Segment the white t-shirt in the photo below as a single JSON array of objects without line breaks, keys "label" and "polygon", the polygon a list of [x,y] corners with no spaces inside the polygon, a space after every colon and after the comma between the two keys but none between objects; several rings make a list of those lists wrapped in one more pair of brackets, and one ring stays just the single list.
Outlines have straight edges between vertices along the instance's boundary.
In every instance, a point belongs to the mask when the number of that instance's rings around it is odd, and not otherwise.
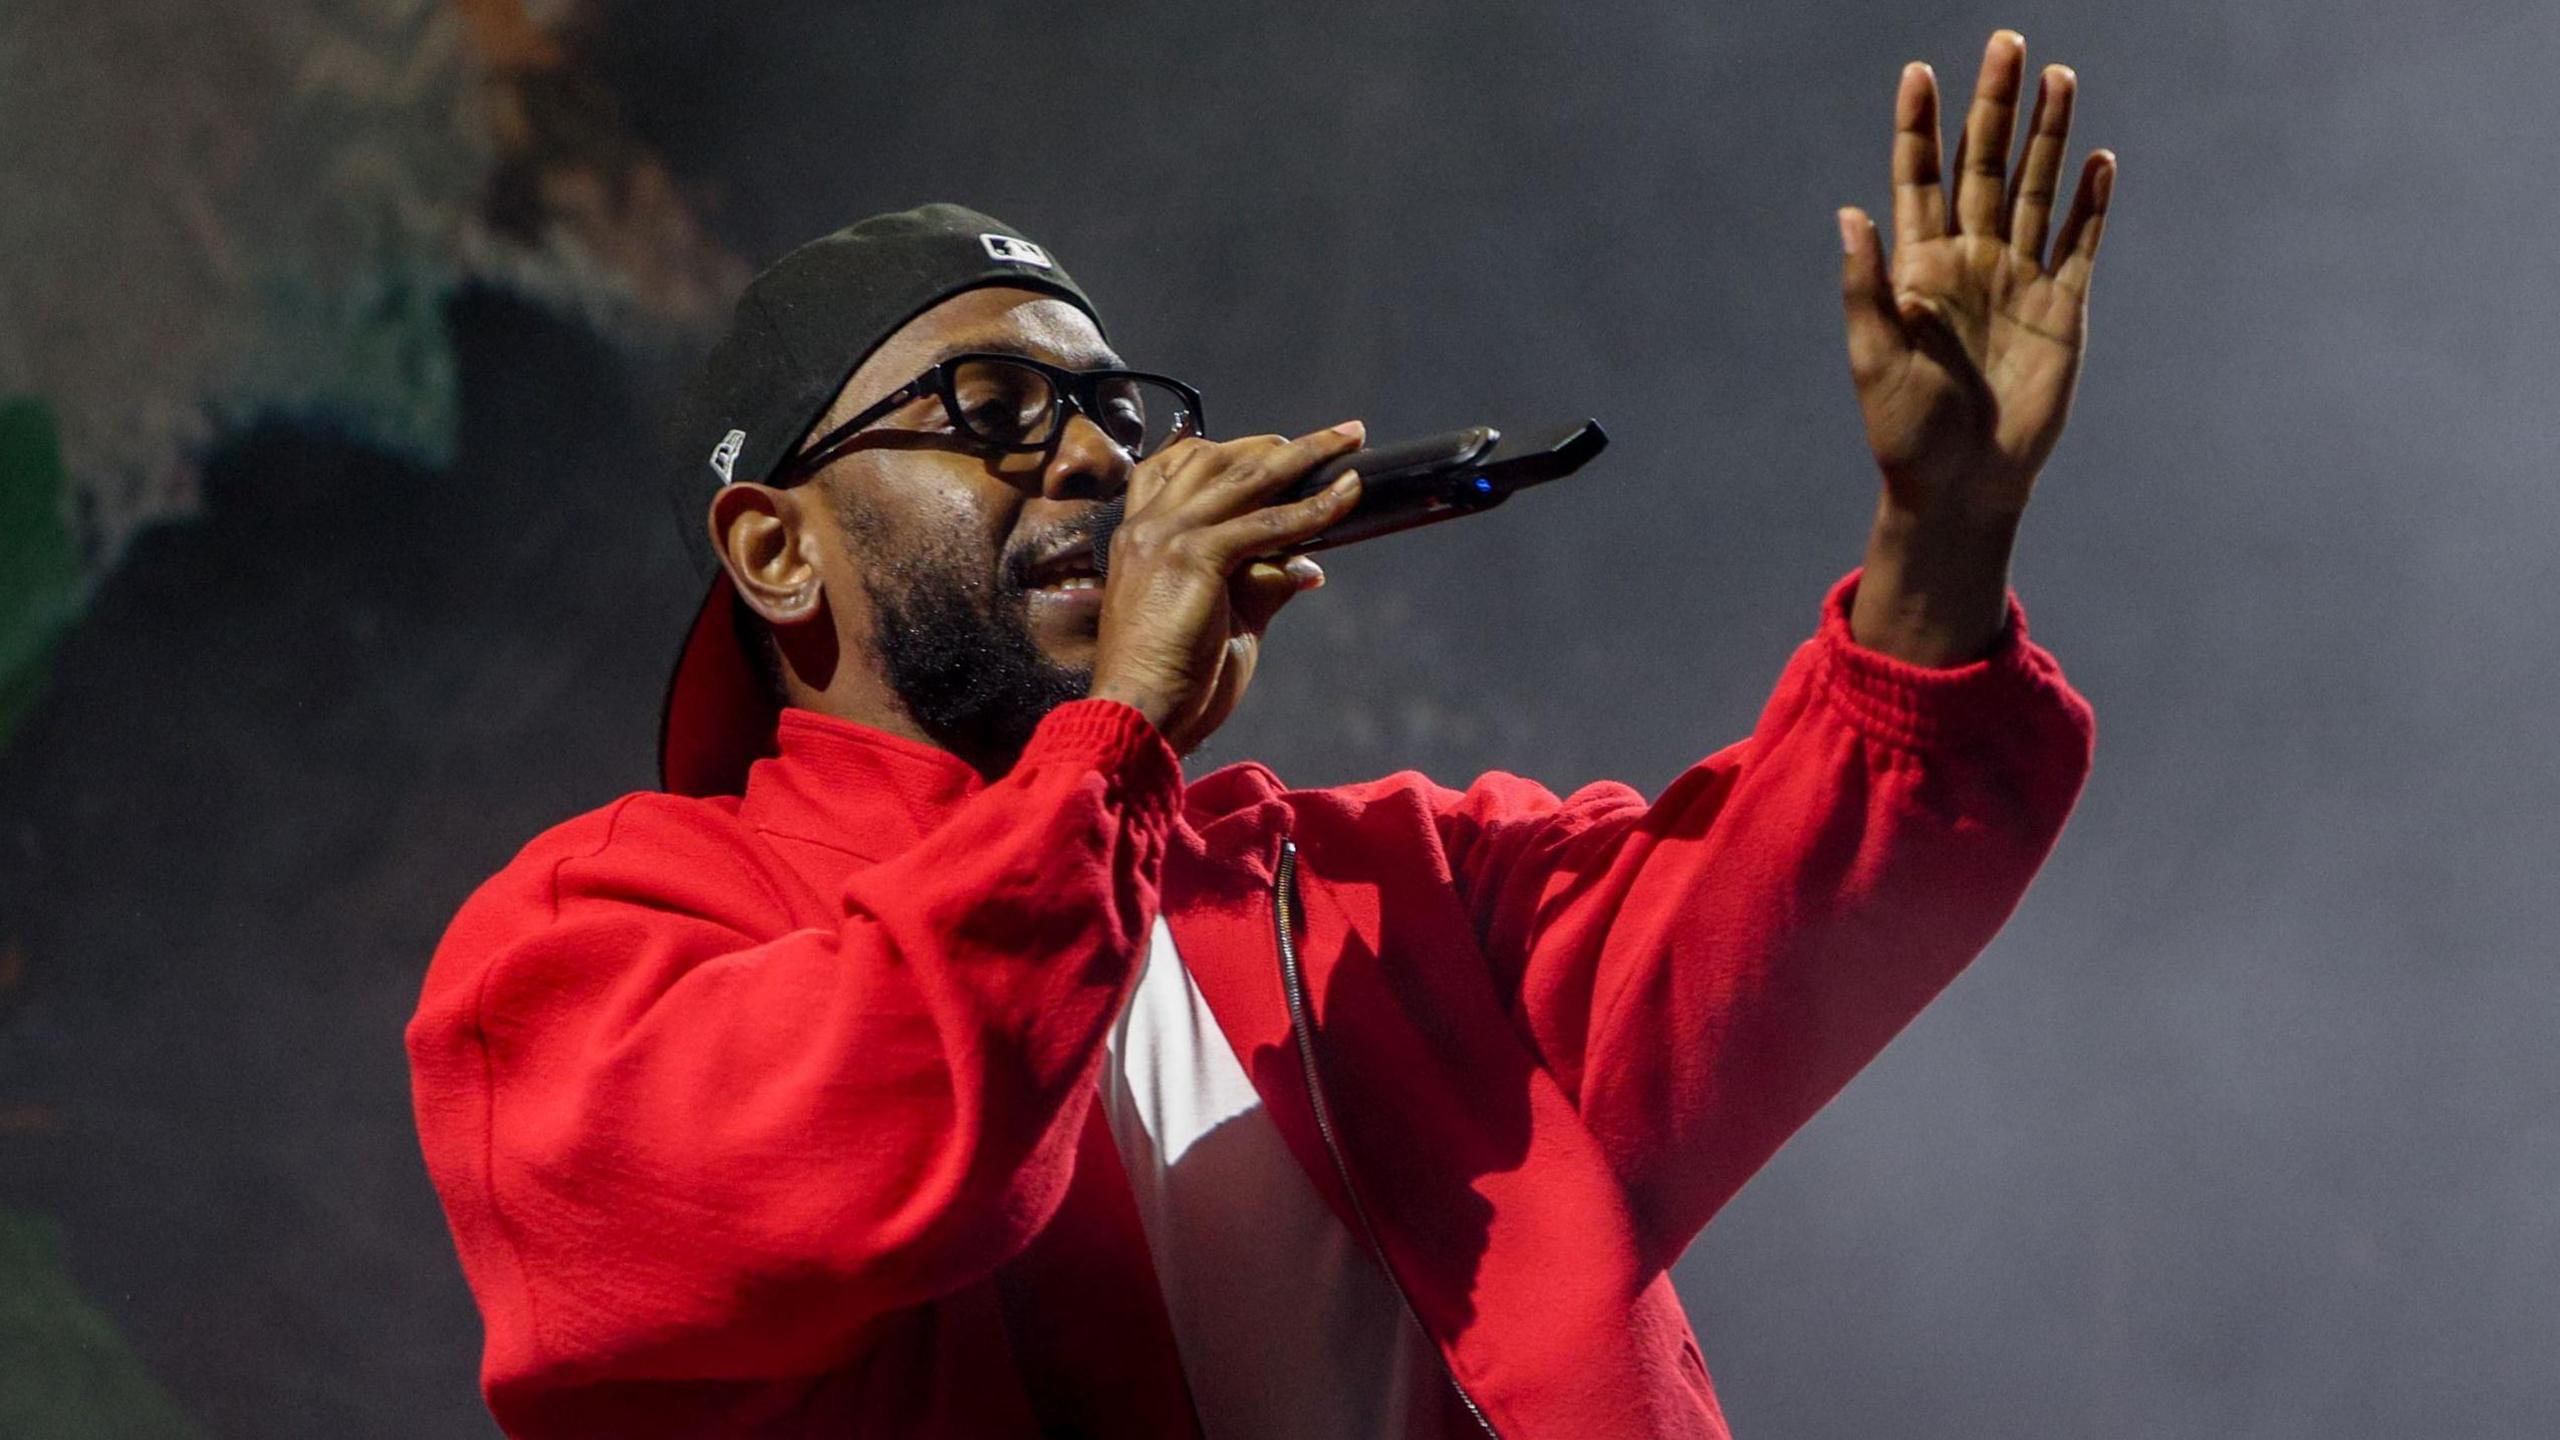
[{"label": "white t-shirt", "polygon": [[1286,1146],[1158,919],[1136,988],[1109,1040],[1102,1098],[1149,1245],[1182,1363],[1208,1440],[1420,1440],[1438,1435],[1445,1376],[1436,1352],[1359,1236],[1335,1216]]}]

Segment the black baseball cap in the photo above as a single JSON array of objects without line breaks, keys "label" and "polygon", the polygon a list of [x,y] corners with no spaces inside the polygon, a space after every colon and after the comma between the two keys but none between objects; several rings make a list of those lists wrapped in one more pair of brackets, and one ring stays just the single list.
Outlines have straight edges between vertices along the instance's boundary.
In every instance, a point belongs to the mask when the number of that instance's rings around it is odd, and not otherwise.
[{"label": "black baseball cap", "polygon": [[673,429],[672,497],[681,535],[710,584],[671,675],[660,720],[660,781],[666,791],[700,797],[741,793],[752,760],[771,752],[777,713],[773,697],[747,653],[743,609],[710,544],[705,518],[711,497],[725,484],[766,481],[798,449],[857,367],[888,337],[924,311],[963,291],[996,284],[1056,294],[1101,323],[1090,300],[1050,252],[1001,221],[956,204],[934,203],[863,220],[790,252],[749,281],[730,324],[684,394]]}]

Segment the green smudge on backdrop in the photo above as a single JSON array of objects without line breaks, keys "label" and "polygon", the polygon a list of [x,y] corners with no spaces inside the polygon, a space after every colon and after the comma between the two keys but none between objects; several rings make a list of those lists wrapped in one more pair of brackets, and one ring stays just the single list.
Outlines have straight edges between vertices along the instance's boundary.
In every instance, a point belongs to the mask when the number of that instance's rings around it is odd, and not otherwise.
[{"label": "green smudge on backdrop", "polygon": [[22,1440],[193,1440],[198,1434],[119,1337],[109,1321],[81,1297],[58,1262],[58,1228],[49,1221],[0,1211],[0,1434]]},{"label": "green smudge on backdrop", "polygon": [[68,488],[52,411],[42,401],[25,397],[0,397],[0,747],[4,747],[41,691],[46,665],[61,634],[74,618],[80,601],[80,567],[65,509]]},{"label": "green smudge on backdrop", "polygon": [[[198,1434],[123,1341],[109,1320],[81,1296],[60,1265],[57,1227],[50,1221],[0,1210],[0,1435],[22,1440],[189,1440]],[[66,511],[68,489],[54,417],[42,400],[0,396],[0,748],[5,745],[41,693],[48,660],[81,603],[80,565]]]}]

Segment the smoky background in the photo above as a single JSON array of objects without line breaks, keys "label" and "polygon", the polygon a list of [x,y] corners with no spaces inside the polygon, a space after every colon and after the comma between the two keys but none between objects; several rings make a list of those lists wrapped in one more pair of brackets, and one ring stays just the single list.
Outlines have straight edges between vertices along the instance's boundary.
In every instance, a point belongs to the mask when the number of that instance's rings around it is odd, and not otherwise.
[{"label": "smoky background", "polygon": [[[1835,205],[1884,209],[1894,73],[1920,57],[1960,96],[1995,25],[2082,74],[2077,140],[2123,156],[2079,409],[2029,519],[2016,576],[2035,631],[2099,708],[2099,767],[2059,852],[2000,941],[1720,1216],[1676,1272],[1730,1417],[1743,1436],[2309,1437],[2560,1434],[2560,606],[2551,551],[2560,535],[2560,202],[2542,170],[2560,123],[2560,13],[2545,3],[1688,5],[698,5],[612,0],[579,40],[626,120],[698,201],[717,240],[756,263],[860,215],[946,197],[999,214],[1057,252],[1099,300],[1128,361],[1197,383],[1218,432],[1299,431],[1357,415],[1380,440],[1481,421],[1522,429],[1598,415],[1615,445],[1585,476],[1478,520],[1328,556],[1332,583],[1284,616],[1253,698],[1202,760],[1259,757],[1299,784],[1512,768],[1561,789],[1603,776],[1651,788],[1743,733],[1828,583],[1857,560],[1874,494],[1838,337]],[[41,1099],[60,1128],[0,1142],[0,1202],[61,1216],[72,1274],[207,1435],[480,1435],[476,1321],[415,1152],[398,1038],[435,936],[461,897],[535,831],[651,780],[657,687],[695,593],[659,495],[657,418],[678,365],[486,287],[451,302],[461,424],[449,463],[422,466],[308,422],[247,419],[209,447],[202,514],[144,533],[64,640],[46,693],[0,759],[1,915],[33,960],[0,1025],[0,1097]]]}]

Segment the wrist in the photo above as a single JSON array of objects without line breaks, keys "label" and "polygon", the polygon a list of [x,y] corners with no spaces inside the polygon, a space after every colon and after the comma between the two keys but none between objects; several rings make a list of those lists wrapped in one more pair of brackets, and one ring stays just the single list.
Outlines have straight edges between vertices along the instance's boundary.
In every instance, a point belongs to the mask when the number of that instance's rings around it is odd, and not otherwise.
[{"label": "wrist", "polygon": [[1116,702],[1136,710],[1160,734],[1165,733],[1173,710],[1165,690],[1125,679],[1097,677],[1088,690],[1086,698]]},{"label": "wrist", "polygon": [[2010,559],[2020,518],[2016,515],[1917,515],[1888,499],[1880,504],[1865,556],[1863,574],[1850,614],[1851,637],[1861,646],[1913,664],[1942,668],[1967,664],[1991,652],[2006,624]]}]

